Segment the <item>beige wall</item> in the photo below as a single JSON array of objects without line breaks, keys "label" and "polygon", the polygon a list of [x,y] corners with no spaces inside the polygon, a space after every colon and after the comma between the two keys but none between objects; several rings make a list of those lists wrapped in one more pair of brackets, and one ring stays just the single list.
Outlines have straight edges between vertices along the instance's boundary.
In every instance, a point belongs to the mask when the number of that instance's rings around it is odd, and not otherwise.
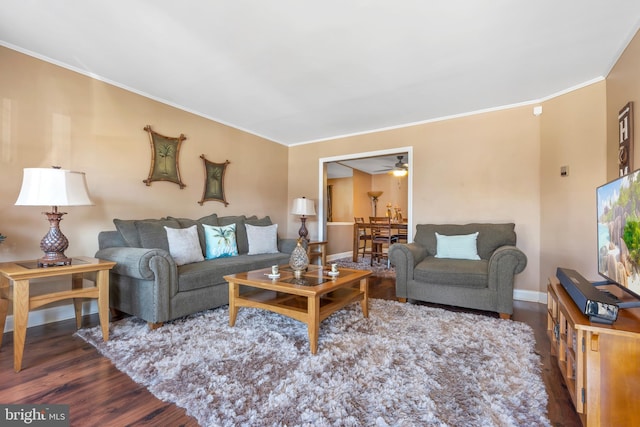
[{"label": "beige wall", "polygon": [[333,223],[327,225],[327,255],[342,254],[352,251],[353,243],[353,223]]},{"label": "beige wall", "polygon": [[618,176],[617,160],[618,148],[618,121],[617,117],[620,110],[630,101],[634,103],[634,112],[633,117],[635,138],[633,169],[640,169],[640,118],[640,32],[638,32],[629,44],[607,77],[607,108],[606,112],[607,124],[607,181],[614,179]]},{"label": "beige wall", "polygon": [[372,211],[372,207],[371,200],[367,194],[367,192],[373,189],[372,184],[372,176],[369,174],[358,170],[354,170],[353,177],[354,186],[353,203],[354,208],[353,211],[353,216],[356,217],[368,218]]},{"label": "beige wall", "polygon": [[[540,247],[541,261],[540,275],[542,281],[555,274],[557,267],[573,268],[592,281],[598,279],[597,273],[596,212],[595,189],[606,181],[606,82],[601,82],[555,98],[544,103],[541,118],[541,166],[540,170],[541,192],[541,243]],[[569,166],[569,175],[561,178],[560,171],[561,166]]]},{"label": "beige wall", "polygon": [[354,179],[351,177],[347,177],[343,178],[327,179],[327,184],[332,186],[332,222],[344,222],[353,221],[354,201]]},{"label": "beige wall", "polygon": [[[220,215],[247,214],[270,215],[283,235],[287,234],[289,203],[287,186],[288,166],[287,147],[180,110],[5,48],[0,47],[0,207],[0,232],[9,237],[0,247],[0,261],[40,257],[39,243],[49,227],[40,207],[14,206],[20,187],[23,168],[59,165],[65,168],[84,171],[95,206],[64,208],[67,213],[60,227],[71,242],[66,255],[93,255],[97,249],[97,235],[100,230],[114,229],[112,218],[155,218],[168,215],[198,218],[214,212]],[[182,145],[179,164],[183,182],[188,186],[181,190],[177,184],[155,181],[148,187],[141,181],[148,177],[151,153],[147,133],[142,130],[147,123],[156,131],[168,136],[186,135],[187,139]],[[207,202],[200,206],[204,183],[204,168],[200,154],[215,162],[230,161],[225,177],[225,190],[228,207],[218,202]]]},{"label": "beige wall", "polygon": [[[316,143],[291,147],[289,154],[290,175],[288,184],[293,192],[318,190],[319,173],[303,173],[303,171],[317,171],[320,158],[330,157],[409,146],[413,147],[413,172],[408,179],[413,179],[413,224],[430,222],[511,221],[516,223],[520,246],[529,257],[529,267],[517,279],[516,286],[520,289],[537,291],[541,288],[539,274],[540,201],[539,174],[539,118],[534,116],[529,106],[456,119]],[[317,235],[317,221],[313,225],[312,235]]]},{"label": "beige wall", "polygon": [[395,214],[394,208],[398,207],[406,218],[408,207],[408,177],[396,177],[389,173],[384,174],[377,174],[372,176],[372,189],[378,190],[383,192],[378,201],[377,212],[377,216],[386,216],[387,212],[387,205],[391,203],[392,211],[392,218]]}]

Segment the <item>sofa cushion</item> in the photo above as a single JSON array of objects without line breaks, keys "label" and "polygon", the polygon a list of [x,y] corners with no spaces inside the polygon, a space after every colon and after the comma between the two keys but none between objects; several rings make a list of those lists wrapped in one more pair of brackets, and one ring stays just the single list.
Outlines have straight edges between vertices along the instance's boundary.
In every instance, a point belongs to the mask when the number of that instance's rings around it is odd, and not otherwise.
[{"label": "sofa cushion", "polygon": [[119,232],[126,243],[130,247],[142,247],[141,244],[138,233],[138,231],[135,225],[136,220],[128,220],[114,219],[113,221],[117,231]]},{"label": "sofa cushion", "polygon": [[217,214],[214,213],[196,220],[188,218],[180,218],[168,217],[166,218],[177,220],[181,228],[187,228],[196,225],[198,231],[198,235],[203,256],[205,255],[205,249],[206,245],[204,231],[202,225],[205,224],[216,226],[218,225],[217,218]]},{"label": "sofa cushion", "polygon": [[414,272],[414,280],[428,284],[450,285],[454,286],[480,288],[484,288],[488,286],[488,260],[468,260],[437,258],[429,256],[416,265]]},{"label": "sofa cushion", "polygon": [[177,218],[169,216],[167,218],[176,220],[179,224],[181,228],[187,228],[191,227],[195,225],[197,229],[199,241],[200,241],[200,245],[202,249],[203,257],[204,255],[204,249],[205,245],[204,234],[201,223],[195,220],[188,218]]},{"label": "sofa cushion", "polygon": [[435,232],[445,235],[463,235],[478,232],[477,245],[478,254],[482,260],[488,260],[494,251],[499,247],[505,245],[516,245],[516,234],[514,230],[516,224],[510,223],[499,224],[483,223],[472,223],[468,224],[418,224],[416,227],[416,235],[414,241],[426,248],[429,255],[435,256],[437,252],[437,244]]},{"label": "sofa cushion", "polygon": [[248,242],[248,255],[254,255],[279,252],[277,244],[277,224],[275,224],[264,226],[254,226],[250,224],[245,224]]},{"label": "sofa cushion", "polygon": [[248,251],[248,243],[247,239],[245,226],[244,226],[246,218],[244,214],[240,216],[234,216],[218,217],[218,225],[221,226],[232,224],[236,224],[236,241],[239,254],[246,254]]},{"label": "sofa cushion", "polygon": [[198,223],[210,225],[215,226],[220,225],[218,222],[218,218],[217,214],[214,213],[207,216],[198,219],[197,221]]},{"label": "sofa cushion", "polygon": [[273,224],[269,216],[266,216],[262,218],[258,218],[254,216],[252,217],[246,218],[245,223],[250,225],[257,226],[268,226]]},{"label": "sofa cushion", "polygon": [[223,276],[233,274],[269,267],[273,265],[283,264],[287,262],[289,258],[289,254],[277,253],[275,254],[246,255],[208,260],[202,262],[183,265],[178,267],[178,291],[181,292],[226,283]]},{"label": "sofa cushion", "polygon": [[174,219],[170,219],[149,220],[143,220],[135,221],[135,225],[138,232],[140,243],[140,247],[149,249],[158,248],[169,252],[169,246],[166,232],[164,228],[166,226],[172,228],[180,228],[179,223]]},{"label": "sofa cushion", "polygon": [[206,255],[206,259],[211,259],[235,256],[238,255],[238,252],[236,240],[236,224],[231,224],[224,226],[211,226],[203,223],[203,225],[205,236],[206,247],[205,251]]},{"label": "sofa cushion", "polygon": [[436,258],[449,258],[456,259],[479,260],[480,258],[477,252],[477,240],[478,232],[466,235],[456,235],[452,236],[442,235],[436,232],[437,249]]},{"label": "sofa cushion", "polygon": [[190,263],[203,261],[204,259],[198,236],[197,227],[198,226],[194,225],[187,228],[180,228],[176,229],[168,227],[164,227],[167,234],[167,238],[169,247],[169,252],[178,266]]}]

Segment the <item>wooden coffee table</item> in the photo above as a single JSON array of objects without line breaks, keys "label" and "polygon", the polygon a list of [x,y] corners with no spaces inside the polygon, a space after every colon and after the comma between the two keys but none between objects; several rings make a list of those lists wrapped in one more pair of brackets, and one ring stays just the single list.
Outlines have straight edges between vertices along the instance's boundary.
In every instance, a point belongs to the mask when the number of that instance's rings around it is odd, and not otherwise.
[{"label": "wooden coffee table", "polygon": [[[371,271],[340,268],[338,276],[333,277],[328,274],[330,269],[319,266],[310,266],[300,279],[296,279],[292,270],[287,266],[280,266],[280,277],[272,280],[266,275],[271,273],[271,268],[224,276],[229,284],[229,324],[234,327],[239,307],[252,307],[264,309],[287,316],[307,324],[311,353],[316,355],[318,344],[319,324],[331,314],[353,302],[360,301],[364,317],[368,317],[368,277]],[[241,294],[240,287],[246,287]]]}]

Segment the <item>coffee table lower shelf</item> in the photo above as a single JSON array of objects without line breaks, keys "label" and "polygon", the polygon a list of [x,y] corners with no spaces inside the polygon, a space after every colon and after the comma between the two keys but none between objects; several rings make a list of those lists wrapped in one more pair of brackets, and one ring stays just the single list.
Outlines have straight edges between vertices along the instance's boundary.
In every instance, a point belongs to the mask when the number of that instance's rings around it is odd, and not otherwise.
[{"label": "coffee table lower shelf", "polygon": [[[265,290],[255,290],[243,294],[234,300],[237,307],[251,307],[264,309],[287,316],[300,321],[305,322],[309,315],[308,308],[308,298],[300,296]],[[363,299],[363,295],[358,288],[353,288],[345,289],[343,288],[321,296],[319,302],[319,321],[324,320],[333,313],[349,304]]]},{"label": "coffee table lower shelf", "polygon": [[364,318],[368,317],[368,277],[372,272],[346,269],[338,280],[329,280],[325,283],[315,286],[308,286],[292,285],[270,280],[259,279],[261,271],[251,272],[225,276],[229,284],[229,325],[234,327],[239,307],[250,307],[268,310],[305,323],[308,329],[311,353],[316,355],[318,346],[319,324],[333,313],[352,303],[360,301]]}]

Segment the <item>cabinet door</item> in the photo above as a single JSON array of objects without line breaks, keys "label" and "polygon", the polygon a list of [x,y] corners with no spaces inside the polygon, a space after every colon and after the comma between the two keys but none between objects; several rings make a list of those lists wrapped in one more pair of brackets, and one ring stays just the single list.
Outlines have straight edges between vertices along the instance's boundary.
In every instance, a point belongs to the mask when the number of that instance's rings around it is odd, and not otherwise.
[{"label": "cabinet door", "polygon": [[640,412],[637,407],[640,394],[640,340],[637,338],[606,333],[587,332],[586,337],[586,400],[587,426],[609,425],[614,426],[640,426]]}]

